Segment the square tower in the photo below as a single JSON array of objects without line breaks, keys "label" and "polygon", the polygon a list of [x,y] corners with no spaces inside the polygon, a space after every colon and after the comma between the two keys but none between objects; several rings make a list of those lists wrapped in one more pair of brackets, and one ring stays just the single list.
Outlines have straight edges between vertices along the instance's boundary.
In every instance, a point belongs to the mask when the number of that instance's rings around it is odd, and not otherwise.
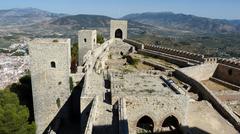
[{"label": "square tower", "polygon": [[123,20],[111,20],[110,25],[110,38],[112,39],[114,38],[127,39],[127,38],[128,22]]},{"label": "square tower", "polygon": [[78,33],[78,49],[79,47],[78,55],[78,59],[79,65],[83,65],[84,64],[86,59],[83,57],[89,52],[87,51],[92,50],[96,47],[97,43],[97,31],[95,30],[80,30]]},{"label": "square tower", "polygon": [[43,133],[44,131],[57,114],[62,106],[63,106],[69,97],[71,92],[70,91],[69,77],[70,71],[70,62],[71,58],[70,49],[70,39],[42,39],[38,38],[40,39],[35,39],[29,42],[30,64],[32,87],[34,110],[35,121],[37,126],[37,134]]}]

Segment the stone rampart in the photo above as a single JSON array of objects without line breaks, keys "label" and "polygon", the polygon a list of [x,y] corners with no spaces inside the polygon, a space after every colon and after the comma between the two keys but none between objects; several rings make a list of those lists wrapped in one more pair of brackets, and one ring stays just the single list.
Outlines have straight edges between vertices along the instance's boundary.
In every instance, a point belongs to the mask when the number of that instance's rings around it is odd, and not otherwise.
[{"label": "stone rampart", "polygon": [[184,68],[181,69],[181,73],[182,72],[192,78],[193,78],[198,81],[208,80],[211,76],[212,77],[218,65],[219,64],[204,64],[196,66],[195,66]]},{"label": "stone rampart", "polygon": [[207,57],[209,58],[204,58],[204,63],[217,63],[218,59],[217,57]]},{"label": "stone rampart", "polygon": [[97,108],[97,106],[98,100],[96,96],[93,100],[93,101],[90,112],[86,126],[84,133],[85,134],[92,134],[93,127],[96,116]]},{"label": "stone rampart", "polygon": [[218,61],[216,62],[223,64],[228,65],[233,67],[240,68],[240,62],[234,61],[235,60],[223,59],[218,59]]},{"label": "stone rampart", "polygon": [[216,69],[216,70],[213,75],[213,77],[214,77],[223,81],[225,81],[232,84],[239,86],[240,86],[240,68],[237,68],[229,65],[223,64],[219,64]]},{"label": "stone rampart", "polygon": [[191,75],[189,74],[191,73],[186,74],[185,72],[187,71],[182,71],[182,69],[179,69],[174,72],[175,77],[176,77],[180,80],[184,82],[189,84],[190,85],[200,93],[204,99],[208,100],[219,113],[224,117],[239,131],[240,131],[240,119],[233,113],[229,107],[225,104],[216,96],[210,90]]},{"label": "stone rampart", "polygon": [[[169,116],[175,116],[181,125],[185,125],[185,121],[187,106],[187,97],[182,95],[171,95],[161,96],[155,95],[143,96],[137,95],[139,96],[127,96],[125,97],[126,103],[126,115],[128,118],[128,123],[129,133],[134,134],[132,133],[136,133],[136,127],[138,122],[142,117],[146,116],[150,117],[153,121],[154,127],[154,132],[159,132],[163,129],[162,125],[165,119]],[[146,108],[147,105],[147,110]]]},{"label": "stone rampart", "polygon": [[192,59],[200,62],[204,62],[204,55],[193,53],[188,52],[174,49],[169,48],[161,47],[154,45],[144,45],[144,49],[148,49],[160,52],[169,54],[174,55],[181,57],[187,58],[188,59]]},{"label": "stone rampart", "polygon": [[144,44],[133,40],[128,39],[124,39],[123,41],[135,47],[137,49],[135,50],[144,49]]},{"label": "stone rampart", "polygon": [[119,134],[126,134],[130,133],[128,131],[128,125],[126,111],[127,110],[126,107],[126,102],[124,98],[120,98],[118,101],[118,107],[119,123]]},{"label": "stone rampart", "polygon": [[225,86],[231,89],[238,91],[240,91],[240,86],[235,85],[225,81],[219,79],[214,77],[211,77],[210,80]]}]

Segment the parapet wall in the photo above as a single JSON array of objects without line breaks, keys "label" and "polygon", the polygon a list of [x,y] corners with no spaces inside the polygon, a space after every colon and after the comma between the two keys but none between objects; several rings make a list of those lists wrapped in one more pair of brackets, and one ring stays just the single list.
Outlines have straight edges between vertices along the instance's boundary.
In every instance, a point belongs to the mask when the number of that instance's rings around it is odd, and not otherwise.
[{"label": "parapet wall", "polygon": [[209,58],[204,58],[204,63],[217,63],[217,62],[219,58],[215,57],[207,57]]},{"label": "parapet wall", "polygon": [[216,62],[223,64],[228,65],[233,67],[240,68],[240,62],[235,61],[227,59],[218,59],[218,61]]},{"label": "parapet wall", "polygon": [[209,89],[197,80],[188,74],[187,74],[180,69],[181,70],[176,70],[174,73],[175,77],[182,81],[187,83],[193,87],[195,89],[202,95],[204,99],[208,100],[220,114],[224,117],[239,131],[240,131],[240,119],[229,109],[227,105],[222,102],[221,101],[218,97],[213,94]]},{"label": "parapet wall", "polygon": [[136,129],[137,123],[143,116],[147,116],[151,118],[153,120],[154,128],[153,132],[158,132],[162,130],[163,128],[161,127],[165,119],[169,116],[175,116],[181,125],[185,125],[186,121],[185,123],[186,112],[188,105],[187,101],[187,97],[182,95],[170,95],[162,96],[154,95],[150,95],[148,96],[129,96],[125,97],[126,105],[126,115],[128,119],[128,123],[129,133],[131,134],[136,133]]},{"label": "parapet wall", "polygon": [[180,72],[182,72],[192,78],[193,78],[198,81],[208,80],[211,76],[212,77],[218,65],[219,64],[203,64],[201,65],[195,66],[184,68],[179,69],[182,71]]},{"label": "parapet wall", "polygon": [[119,122],[119,134],[125,134],[129,133],[128,130],[128,125],[126,111],[126,102],[124,98],[120,98],[118,101],[118,106]]},{"label": "parapet wall", "polygon": [[220,63],[216,69],[215,74],[214,72],[213,77],[217,78],[224,81],[231,83],[235,85],[240,86],[240,68],[233,67],[229,65],[223,64],[221,62],[221,65]]},{"label": "parapet wall", "polygon": [[85,134],[92,134],[93,127],[96,116],[97,104],[98,101],[96,96],[93,100],[93,101],[90,112],[88,113],[90,113],[88,119],[84,133]]},{"label": "parapet wall", "polygon": [[144,49],[148,49],[156,51],[165,53],[178,56],[190,59],[196,60],[202,62],[204,62],[204,55],[193,53],[188,52],[174,49],[169,48],[161,47],[154,45],[144,45]]},{"label": "parapet wall", "polygon": [[134,46],[136,49],[144,49],[144,44],[133,40],[128,39],[124,39],[123,41]]}]

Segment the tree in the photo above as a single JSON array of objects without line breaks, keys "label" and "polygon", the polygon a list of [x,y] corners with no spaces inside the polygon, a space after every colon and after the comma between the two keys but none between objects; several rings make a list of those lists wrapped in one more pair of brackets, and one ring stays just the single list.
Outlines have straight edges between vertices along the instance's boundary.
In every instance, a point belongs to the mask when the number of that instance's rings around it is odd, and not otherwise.
[{"label": "tree", "polygon": [[34,134],[35,132],[36,127],[34,122],[33,121],[30,125],[28,121],[29,114],[28,110],[26,106],[21,106],[19,103],[19,102],[18,98],[16,94],[11,92],[7,90],[3,90],[1,91],[0,92],[0,134]]},{"label": "tree", "polygon": [[29,122],[30,122],[34,121],[34,117],[33,104],[32,92],[31,81],[31,77],[30,75],[26,75],[24,76],[19,79],[19,83],[15,83],[13,84],[9,87],[10,91],[16,93],[19,99],[20,105],[26,105],[29,110],[30,115],[29,118]]},{"label": "tree", "polygon": [[104,43],[104,38],[102,34],[97,34],[97,43],[101,43],[100,44]]},{"label": "tree", "polygon": [[77,71],[77,66],[78,62],[77,64],[78,58],[78,43],[74,43],[72,46],[71,51],[71,73],[76,73]]}]

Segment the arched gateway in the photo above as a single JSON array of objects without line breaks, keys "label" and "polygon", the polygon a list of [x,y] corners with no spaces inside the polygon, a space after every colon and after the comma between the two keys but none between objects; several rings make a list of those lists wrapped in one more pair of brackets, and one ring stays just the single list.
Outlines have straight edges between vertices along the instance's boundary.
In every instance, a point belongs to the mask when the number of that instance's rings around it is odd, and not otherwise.
[{"label": "arched gateway", "polygon": [[123,33],[121,29],[117,29],[115,32],[115,38],[119,38],[122,39],[123,37]]},{"label": "arched gateway", "polygon": [[138,120],[137,124],[136,128],[137,126],[137,133],[153,133],[154,127],[154,123],[152,119],[148,116],[144,115],[146,116],[144,116]]},{"label": "arched gateway", "polygon": [[128,25],[127,21],[119,20],[111,20],[110,25],[110,37],[111,39],[116,38],[123,39],[127,39],[127,29]]}]

